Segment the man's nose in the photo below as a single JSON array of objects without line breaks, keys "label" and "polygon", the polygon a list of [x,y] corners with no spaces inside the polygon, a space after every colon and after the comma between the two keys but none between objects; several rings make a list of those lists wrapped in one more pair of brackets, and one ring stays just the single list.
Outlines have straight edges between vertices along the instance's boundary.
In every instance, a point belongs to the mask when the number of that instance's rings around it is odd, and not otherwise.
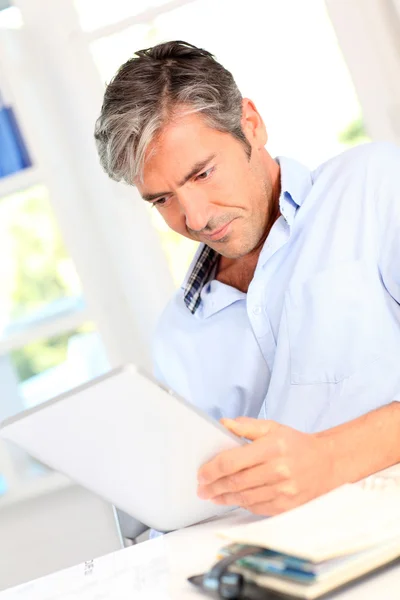
[{"label": "man's nose", "polygon": [[202,192],[192,190],[180,195],[179,201],[184,214],[187,228],[192,231],[199,232],[203,230],[207,225],[211,217],[211,207],[206,197]]}]

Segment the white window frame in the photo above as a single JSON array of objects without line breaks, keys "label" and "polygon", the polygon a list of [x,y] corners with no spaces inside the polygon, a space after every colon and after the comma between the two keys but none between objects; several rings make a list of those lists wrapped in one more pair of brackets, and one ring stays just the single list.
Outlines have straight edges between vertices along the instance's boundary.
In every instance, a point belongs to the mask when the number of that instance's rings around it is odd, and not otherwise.
[{"label": "white window frame", "polygon": [[400,18],[394,0],[325,0],[329,14],[354,82],[363,111],[364,120],[368,134],[374,141],[383,140],[400,144]]}]

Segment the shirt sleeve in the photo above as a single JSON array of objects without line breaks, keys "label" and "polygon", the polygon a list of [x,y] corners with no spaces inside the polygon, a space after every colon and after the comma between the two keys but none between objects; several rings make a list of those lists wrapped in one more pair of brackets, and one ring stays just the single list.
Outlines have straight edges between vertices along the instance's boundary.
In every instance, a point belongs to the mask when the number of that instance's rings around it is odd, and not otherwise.
[{"label": "shirt sleeve", "polygon": [[381,160],[383,175],[377,187],[377,195],[376,199],[379,234],[379,267],[383,282],[389,293],[396,302],[400,304],[400,147],[391,144],[387,144]]},{"label": "shirt sleeve", "polygon": [[[400,327],[400,147],[391,144],[387,144],[381,158],[380,166],[383,174],[377,187],[376,203],[377,211],[377,221],[379,229],[379,253],[378,264],[383,283],[390,295],[399,305],[399,329]],[[400,389],[393,400],[400,401]]]}]

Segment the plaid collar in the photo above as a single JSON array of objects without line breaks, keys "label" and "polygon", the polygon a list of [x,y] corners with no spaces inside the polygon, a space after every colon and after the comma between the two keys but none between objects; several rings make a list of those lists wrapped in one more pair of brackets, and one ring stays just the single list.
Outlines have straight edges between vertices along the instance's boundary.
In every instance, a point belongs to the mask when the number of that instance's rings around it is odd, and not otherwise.
[{"label": "plaid collar", "polygon": [[192,268],[183,286],[184,300],[186,306],[192,314],[195,314],[201,302],[201,291],[211,276],[212,272],[218,261],[220,256],[217,252],[205,244],[199,252]]}]

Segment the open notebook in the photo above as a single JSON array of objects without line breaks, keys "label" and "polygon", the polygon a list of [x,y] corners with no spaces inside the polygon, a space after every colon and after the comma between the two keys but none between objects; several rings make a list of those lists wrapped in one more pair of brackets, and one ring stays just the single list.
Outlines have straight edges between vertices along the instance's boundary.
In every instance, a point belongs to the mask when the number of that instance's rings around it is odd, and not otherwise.
[{"label": "open notebook", "polygon": [[346,485],[291,511],[275,517],[221,531],[220,535],[232,543],[221,550],[221,556],[233,555],[245,545],[260,547],[266,550],[242,559],[236,563],[234,570],[242,573],[247,579],[263,587],[300,598],[311,599],[317,598],[400,557],[400,472],[384,476],[380,475],[367,479],[362,484]]}]

